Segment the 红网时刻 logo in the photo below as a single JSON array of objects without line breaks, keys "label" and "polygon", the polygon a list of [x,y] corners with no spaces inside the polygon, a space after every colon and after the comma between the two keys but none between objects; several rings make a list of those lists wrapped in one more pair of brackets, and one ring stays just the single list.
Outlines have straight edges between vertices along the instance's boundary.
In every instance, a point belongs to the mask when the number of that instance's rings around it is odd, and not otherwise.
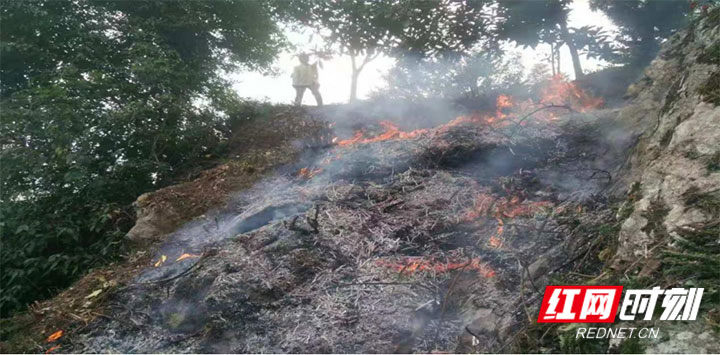
[{"label": "\u7ea2\u7f51\u65f6\u523b logo", "polygon": [[538,319],[538,323],[613,323],[618,312],[620,320],[628,321],[633,320],[651,320],[658,301],[663,310],[659,320],[696,320],[704,288],[674,288],[665,290],[658,287],[650,289],[627,289],[621,307],[619,307],[623,286],[547,286],[545,292]]}]

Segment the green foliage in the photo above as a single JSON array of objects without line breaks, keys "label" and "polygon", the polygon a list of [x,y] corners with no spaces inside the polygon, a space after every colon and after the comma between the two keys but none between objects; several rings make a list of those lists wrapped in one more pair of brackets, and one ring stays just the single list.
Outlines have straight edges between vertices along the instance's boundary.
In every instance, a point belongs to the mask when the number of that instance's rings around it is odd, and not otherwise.
[{"label": "green foliage", "polygon": [[713,225],[712,223],[694,231],[682,231],[680,237],[676,238],[676,248],[666,250],[663,254],[663,272],[666,277],[678,280],[683,280],[681,287],[699,287],[704,288],[703,309],[711,309],[720,305],[720,288],[717,282],[720,275],[720,248],[717,244],[717,238],[720,233],[720,226],[717,222]]},{"label": "green foliage", "polygon": [[11,318],[0,318],[0,341],[2,341],[1,350],[5,353],[26,353],[37,352],[36,341],[33,337],[35,334],[27,331],[36,321],[32,315],[28,314],[24,314],[19,316]]},{"label": "green foliage", "polygon": [[630,338],[625,340],[620,344],[618,349],[618,353],[625,354],[638,354],[645,353],[646,346],[641,342],[640,338]]},{"label": "green foliage", "polygon": [[568,5],[572,2],[568,0],[536,1],[522,1],[515,0],[511,1],[504,1],[498,2],[499,8],[499,14],[503,17],[498,30],[498,34],[501,38],[511,40],[522,46],[535,47],[541,42],[550,43],[560,41],[560,36],[558,24],[562,22],[566,22],[569,11]]},{"label": "green foliage", "polygon": [[573,323],[561,328],[557,335],[559,340],[559,348],[561,353],[594,353],[596,354],[605,353],[609,346],[609,340],[606,338],[600,339],[576,338],[576,332],[578,327],[593,327],[593,324],[587,324]]},{"label": "green foliage", "polygon": [[523,69],[518,59],[513,57],[508,58],[492,57],[479,53],[472,55],[468,55],[457,61],[426,60],[419,62],[401,63],[392,69],[386,76],[388,86],[381,95],[400,99],[439,98],[453,99],[464,98],[477,98],[499,92],[503,93],[512,92],[516,94],[526,88],[523,81]]},{"label": "green foliage", "polygon": [[576,78],[580,78],[583,74],[578,53],[584,48],[589,56],[596,57],[606,52],[611,52],[610,45],[606,40],[607,36],[602,30],[596,27],[586,26],[580,29],[568,28],[568,18],[570,10],[569,6],[572,1],[568,0],[529,1],[508,0],[510,1],[498,1],[498,13],[501,20],[497,25],[496,35],[498,39],[512,41],[522,46],[535,48],[539,43],[546,43],[550,45],[554,56],[559,54],[558,50],[562,45],[567,45],[571,55]]},{"label": "green foliage", "polygon": [[720,287],[716,284],[720,273],[720,248],[716,240],[720,234],[720,195],[719,191],[702,192],[696,187],[692,187],[683,194],[685,205],[699,209],[711,216],[711,221],[703,225],[678,231],[679,236],[675,237],[673,248],[666,250],[663,255],[663,262],[666,267],[662,270],[667,277],[672,277],[680,280],[684,280],[685,286],[706,288],[704,298],[709,300],[705,305],[711,304],[716,305],[720,304]]},{"label": "green foliage", "polygon": [[720,151],[714,154],[707,159],[707,167],[708,171],[712,172],[716,172],[720,171]]},{"label": "green foliage", "polygon": [[720,64],[720,43],[714,43],[708,47],[698,56],[697,60],[699,63],[712,64]]},{"label": "green foliage", "polygon": [[590,5],[593,10],[599,10],[606,14],[621,31],[615,39],[620,45],[622,49],[618,52],[619,56],[609,56],[604,59],[623,64],[647,64],[657,53],[661,41],[686,25],[687,15],[690,9],[690,3],[685,1],[650,0],[644,1],[601,0],[591,0]]},{"label": "green foliage", "polygon": [[2,119],[0,123],[0,139],[2,143],[0,182],[1,285],[0,310],[3,317],[32,301],[46,297],[66,286],[90,267],[116,256],[121,248],[121,238],[134,222],[129,205],[139,194],[169,184],[182,172],[219,149],[228,129],[225,117],[240,105],[226,90],[218,74],[238,62],[250,68],[266,68],[282,45],[282,37],[272,18],[278,10],[260,2],[232,1],[199,2],[195,1],[80,1],[3,1],[1,10],[0,53]]},{"label": "green foliage", "polygon": [[720,6],[714,6],[708,11],[707,16],[704,22],[704,28],[707,29],[711,29],[711,28],[720,24]]},{"label": "green foliage", "polygon": [[572,28],[570,34],[570,39],[578,50],[589,58],[596,58],[611,61],[615,61],[619,57],[617,45],[613,41],[609,33],[598,26],[585,26],[578,28]]},{"label": "green foliage", "polygon": [[714,72],[709,76],[703,84],[698,88],[698,92],[703,96],[703,100],[712,103],[717,106],[720,105],[720,72]]},{"label": "green foliage", "polygon": [[707,191],[703,192],[699,187],[693,186],[683,193],[682,197],[683,197],[685,205],[702,210],[710,215],[714,217],[720,217],[720,194],[717,190],[713,191]]},{"label": "green foliage", "polygon": [[410,0],[383,0],[375,1],[361,0],[339,1],[322,0],[324,1],[298,1],[298,8],[302,9],[295,17],[301,24],[317,29],[318,34],[323,37],[328,46],[327,51],[350,55],[352,64],[351,101],[355,99],[358,75],[366,65],[381,53],[400,58],[412,58],[416,60],[428,57],[450,57],[459,55],[469,49],[484,36],[486,29],[486,15],[481,11],[487,4],[481,1],[470,1],[458,2],[447,0],[416,1]]},{"label": "green foliage", "polygon": [[480,1],[454,2],[446,0],[418,1],[394,1],[388,0],[376,1],[355,0],[351,1],[310,1],[305,8],[306,12],[297,18],[304,24],[316,27],[321,35],[326,39],[329,45],[341,53],[360,55],[380,52],[395,56],[432,57],[465,51],[478,41],[485,32],[485,15],[482,11],[484,3]]}]

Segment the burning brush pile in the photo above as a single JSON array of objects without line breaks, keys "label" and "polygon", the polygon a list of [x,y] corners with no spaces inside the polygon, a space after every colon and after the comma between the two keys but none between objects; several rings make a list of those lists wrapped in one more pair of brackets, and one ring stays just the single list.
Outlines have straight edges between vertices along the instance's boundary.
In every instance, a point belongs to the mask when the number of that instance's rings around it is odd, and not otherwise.
[{"label": "burning brush pile", "polygon": [[389,120],[334,139],[326,148],[312,150],[296,165],[287,167],[233,198],[227,207],[191,222],[173,234],[142,273],[112,297],[107,315],[78,333],[67,350],[97,352],[359,352],[499,351],[506,348],[529,314],[527,310],[539,302],[541,287],[548,274],[567,266],[585,242],[572,235],[574,226],[562,222],[568,218],[608,218],[598,194],[609,182],[613,160],[608,158],[610,148],[599,133],[598,110],[601,103],[558,77],[537,102],[519,102],[508,96],[499,96],[493,111],[462,116],[439,127],[402,131],[400,121]]}]

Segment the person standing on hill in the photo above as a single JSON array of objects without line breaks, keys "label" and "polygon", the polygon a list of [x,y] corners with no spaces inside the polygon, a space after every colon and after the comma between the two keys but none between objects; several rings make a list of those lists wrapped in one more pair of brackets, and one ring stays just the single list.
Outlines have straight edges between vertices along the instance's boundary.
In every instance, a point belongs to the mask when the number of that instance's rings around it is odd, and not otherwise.
[{"label": "person standing on hill", "polygon": [[309,56],[305,53],[300,53],[298,57],[300,64],[295,67],[292,74],[293,86],[296,89],[295,106],[301,106],[303,96],[306,89],[310,89],[319,107],[323,105],[322,98],[319,89],[318,73],[317,62],[309,65]]}]

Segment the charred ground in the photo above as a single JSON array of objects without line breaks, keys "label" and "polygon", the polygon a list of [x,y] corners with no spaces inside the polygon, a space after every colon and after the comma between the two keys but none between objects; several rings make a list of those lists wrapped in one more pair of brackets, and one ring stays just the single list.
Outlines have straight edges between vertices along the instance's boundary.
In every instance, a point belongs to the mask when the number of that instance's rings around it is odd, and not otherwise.
[{"label": "charred ground", "polygon": [[615,214],[602,194],[626,155],[611,110],[596,110],[591,114],[577,113],[573,107],[544,107],[533,116],[514,112],[499,101],[495,112],[462,116],[439,127],[401,129],[408,120],[348,122],[328,111],[292,112],[298,122],[327,121],[327,127],[352,127],[356,132],[338,132],[339,137],[295,141],[296,147],[305,147],[296,162],[274,170],[250,188],[231,197],[223,207],[196,218],[166,238],[131,278],[105,298],[102,314],[83,326],[70,326],[59,351],[88,352],[321,352],[502,351],[517,343],[550,276],[596,261],[594,256],[611,242],[603,225],[612,222]]}]

